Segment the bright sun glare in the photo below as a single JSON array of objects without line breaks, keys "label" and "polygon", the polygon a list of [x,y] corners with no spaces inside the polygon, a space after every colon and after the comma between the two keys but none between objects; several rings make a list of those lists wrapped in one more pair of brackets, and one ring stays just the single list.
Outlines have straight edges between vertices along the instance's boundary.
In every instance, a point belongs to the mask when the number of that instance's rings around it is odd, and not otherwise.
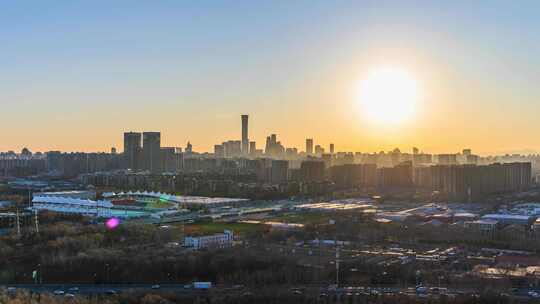
[{"label": "bright sun glare", "polygon": [[360,83],[359,94],[359,101],[362,113],[371,121],[378,123],[393,124],[400,123],[410,118],[414,115],[416,105],[418,98],[417,85],[415,79],[404,70],[392,68],[380,68],[370,73],[366,79]]}]

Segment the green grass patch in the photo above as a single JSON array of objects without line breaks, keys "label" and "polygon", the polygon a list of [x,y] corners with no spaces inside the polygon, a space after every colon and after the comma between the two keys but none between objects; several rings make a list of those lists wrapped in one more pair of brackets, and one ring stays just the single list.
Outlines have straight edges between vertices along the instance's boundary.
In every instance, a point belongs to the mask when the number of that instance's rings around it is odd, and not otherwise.
[{"label": "green grass patch", "polygon": [[165,201],[157,200],[147,204],[146,207],[148,209],[165,209],[169,208],[173,206],[173,204]]},{"label": "green grass patch", "polygon": [[328,213],[318,212],[297,212],[291,213],[280,215],[267,221],[275,221],[287,223],[308,224],[322,224],[327,223],[331,219],[336,219],[336,216]]},{"label": "green grass patch", "polygon": [[263,229],[263,225],[256,224],[240,223],[211,222],[201,222],[197,223],[191,224],[185,226],[185,234],[210,234],[223,233],[224,230],[232,230],[236,234],[244,234],[248,232],[259,230]]}]

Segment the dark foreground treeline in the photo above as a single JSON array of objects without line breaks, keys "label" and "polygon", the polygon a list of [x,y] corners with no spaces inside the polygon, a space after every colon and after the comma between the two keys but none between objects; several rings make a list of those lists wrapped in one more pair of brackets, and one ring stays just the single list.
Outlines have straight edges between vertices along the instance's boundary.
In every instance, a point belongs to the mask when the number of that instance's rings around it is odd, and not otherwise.
[{"label": "dark foreground treeline", "polygon": [[14,234],[0,237],[0,284],[34,283],[31,273],[36,269],[39,274],[37,280],[42,283],[100,284],[105,283],[185,283],[198,280],[232,284],[266,285],[302,283],[309,282],[315,277],[312,270],[297,266],[297,261],[292,257],[288,258],[281,255],[261,255],[257,252],[242,247],[225,250],[194,252],[187,252],[181,248],[167,245],[173,242],[179,242],[182,236],[179,228],[162,229],[158,226],[131,224],[122,225],[114,230],[106,230],[103,226],[71,221],[44,219],[39,235],[27,232],[20,237]]},{"label": "dark foreground treeline", "polygon": [[[240,284],[248,286],[287,286],[331,284],[335,281],[335,267],[331,262],[334,258],[334,252],[320,254],[315,251],[312,256],[291,253],[291,249],[297,241],[336,236],[344,240],[384,243],[388,238],[417,243],[434,236],[435,232],[425,229],[403,229],[391,226],[383,226],[341,216],[339,225],[307,227],[305,231],[263,231],[256,229],[243,237],[250,246],[239,246],[232,249],[202,252],[187,252],[177,247],[166,245],[181,240],[182,232],[180,227],[165,229],[152,225],[124,224],[113,230],[106,230],[103,226],[85,222],[83,218],[73,219],[51,214],[42,214],[40,218],[41,226],[39,235],[30,231],[24,232],[20,238],[15,233],[0,237],[0,284],[33,283],[31,274],[35,270],[39,271],[37,281],[48,285],[53,283],[88,284],[170,283],[181,284],[196,281],[209,281],[219,284],[229,285]],[[449,273],[470,271],[474,265],[463,262],[431,265],[406,264],[382,265],[367,258],[357,258],[342,261],[341,283],[353,286],[382,285],[415,286],[416,282],[416,271],[421,269],[423,282],[449,286],[486,287],[508,288],[512,286],[527,285],[531,282],[512,282],[505,280],[491,282],[472,276],[452,277]],[[282,251],[270,244],[284,244],[290,246]]]},{"label": "dark foreground treeline", "polygon": [[475,296],[464,296],[450,297],[444,296],[420,299],[415,296],[406,295],[384,296],[360,296],[354,297],[330,295],[323,297],[317,294],[300,296],[289,293],[282,289],[263,289],[256,292],[241,292],[233,294],[213,293],[196,296],[191,296],[172,294],[122,294],[114,297],[94,296],[79,296],[68,299],[48,294],[32,294],[26,291],[20,291],[15,295],[9,295],[4,291],[0,291],[0,304],[36,304],[40,303],[51,304],[69,303],[82,304],[93,304],[97,303],[112,304],[208,304],[216,303],[233,304],[282,304],[304,304],[329,303],[372,304],[404,304],[421,303],[444,304],[500,304],[523,303],[539,303],[528,299],[520,299],[501,296],[494,293],[487,293]]}]

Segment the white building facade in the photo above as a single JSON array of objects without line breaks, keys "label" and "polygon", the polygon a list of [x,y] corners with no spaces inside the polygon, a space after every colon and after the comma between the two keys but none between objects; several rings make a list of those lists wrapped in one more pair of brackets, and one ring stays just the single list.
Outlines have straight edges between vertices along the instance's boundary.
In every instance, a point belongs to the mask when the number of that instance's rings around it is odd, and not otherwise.
[{"label": "white building facade", "polygon": [[223,234],[217,234],[213,235],[196,237],[188,236],[184,238],[184,246],[197,250],[209,248],[225,248],[232,247],[234,239],[234,233],[229,230],[225,230]]}]

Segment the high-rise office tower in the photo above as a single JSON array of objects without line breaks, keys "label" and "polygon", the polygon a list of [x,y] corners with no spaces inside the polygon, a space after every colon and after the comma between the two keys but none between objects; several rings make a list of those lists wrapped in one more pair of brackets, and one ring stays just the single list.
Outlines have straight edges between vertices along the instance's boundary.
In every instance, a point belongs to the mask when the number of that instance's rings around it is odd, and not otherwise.
[{"label": "high-rise office tower", "polygon": [[270,182],[274,184],[277,184],[287,182],[288,178],[288,169],[289,165],[287,160],[272,160],[271,164],[270,177]]},{"label": "high-rise office tower", "polygon": [[308,155],[312,155],[313,153],[313,139],[308,138],[307,140],[306,138],[306,152]]},{"label": "high-rise office tower", "polygon": [[124,157],[125,167],[129,169],[135,170],[140,169],[139,163],[141,148],[141,133],[131,132],[125,132],[124,135]]},{"label": "high-rise office tower", "polygon": [[334,145],[332,142],[329,147],[330,154],[334,154],[335,150],[334,152]]},{"label": "high-rise office tower", "polygon": [[162,147],[160,150],[160,161],[161,161],[160,165],[161,171],[166,172],[176,172],[177,168],[176,148],[174,147]]},{"label": "high-rise office tower", "polygon": [[225,156],[225,148],[223,144],[221,145],[214,145],[214,157],[217,158],[224,158]]},{"label": "high-rise office tower", "polygon": [[249,151],[250,155],[255,155],[256,151],[256,142],[254,141],[250,141],[249,146]]},{"label": "high-rise office tower", "polygon": [[143,157],[144,169],[148,170],[153,173],[157,173],[161,172],[161,147],[160,132],[143,132]]},{"label": "high-rise office tower", "polygon": [[229,158],[241,156],[242,152],[242,148],[241,141],[230,140],[228,141],[223,143],[225,157]]},{"label": "high-rise office tower", "polygon": [[241,115],[242,125],[242,152],[244,155],[248,155],[249,153],[249,148],[248,129],[248,120],[249,116],[247,115]]},{"label": "high-rise office tower", "polygon": [[300,172],[303,181],[310,182],[319,182],[324,180],[325,170],[325,163],[322,161],[308,160],[301,163]]}]

